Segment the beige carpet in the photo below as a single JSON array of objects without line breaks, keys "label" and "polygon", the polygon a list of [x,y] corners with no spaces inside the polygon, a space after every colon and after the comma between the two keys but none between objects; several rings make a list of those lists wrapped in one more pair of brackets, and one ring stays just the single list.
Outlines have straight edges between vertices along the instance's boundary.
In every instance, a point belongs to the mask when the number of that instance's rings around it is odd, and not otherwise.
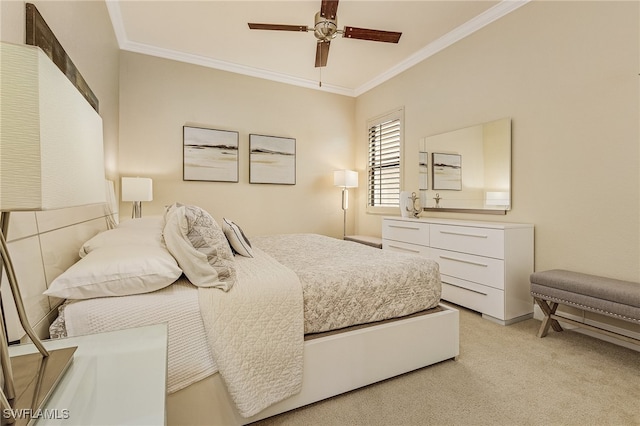
[{"label": "beige carpet", "polygon": [[535,336],[541,321],[532,319],[506,327],[482,319],[478,313],[460,310],[460,358],[456,361],[447,361],[391,379],[256,423],[256,425],[538,425],[640,425],[640,353],[572,331],[557,333],[551,330],[547,337],[540,339]]}]

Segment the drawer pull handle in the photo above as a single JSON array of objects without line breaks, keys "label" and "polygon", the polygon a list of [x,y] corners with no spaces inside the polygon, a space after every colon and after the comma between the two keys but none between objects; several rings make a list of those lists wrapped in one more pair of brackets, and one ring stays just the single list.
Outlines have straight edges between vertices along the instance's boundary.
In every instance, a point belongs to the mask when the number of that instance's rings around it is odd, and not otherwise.
[{"label": "drawer pull handle", "polygon": [[445,234],[455,235],[462,236],[474,237],[479,238],[488,238],[488,235],[478,234],[472,234],[459,232],[449,231],[440,231],[440,233]]},{"label": "drawer pull handle", "polygon": [[443,259],[455,261],[470,264],[477,266],[484,267],[488,267],[488,264],[461,259],[447,256],[442,256],[441,254],[439,257]]},{"label": "drawer pull handle", "polygon": [[420,251],[418,250],[414,250],[390,244],[388,247],[391,248],[397,249],[403,251],[414,253],[418,253],[419,255]]},{"label": "drawer pull handle", "polygon": [[444,282],[448,285],[462,289],[469,291],[485,296],[487,296],[487,293],[486,293],[468,288],[454,284],[446,282]]},{"label": "drawer pull handle", "polygon": [[406,226],[394,225],[389,225],[390,228],[396,228],[412,230],[418,230],[421,228],[417,227]]}]

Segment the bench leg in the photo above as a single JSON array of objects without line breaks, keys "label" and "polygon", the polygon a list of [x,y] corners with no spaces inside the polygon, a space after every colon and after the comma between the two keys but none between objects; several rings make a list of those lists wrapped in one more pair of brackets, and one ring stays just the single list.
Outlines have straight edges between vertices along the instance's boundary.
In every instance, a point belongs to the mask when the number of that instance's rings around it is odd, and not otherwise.
[{"label": "bench leg", "polygon": [[534,299],[544,313],[545,317],[538,332],[537,336],[541,338],[546,336],[548,332],[550,325],[555,331],[559,332],[564,331],[558,321],[552,318],[551,316],[554,315],[558,306],[558,303],[552,302],[549,304],[544,300],[538,298],[534,298]]}]

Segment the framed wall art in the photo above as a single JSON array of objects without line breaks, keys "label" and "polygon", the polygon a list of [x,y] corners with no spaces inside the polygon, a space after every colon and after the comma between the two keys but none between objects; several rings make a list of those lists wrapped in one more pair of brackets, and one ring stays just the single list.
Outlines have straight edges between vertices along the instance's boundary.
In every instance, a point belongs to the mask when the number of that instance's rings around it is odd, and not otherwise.
[{"label": "framed wall art", "polygon": [[432,169],[433,173],[432,182],[432,190],[462,190],[462,170],[461,155],[457,154],[433,153],[432,156]]},{"label": "framed wall art", "polygon": [[42,50],[72,83],[94,109],[99,113],[99,103],[98,99],[64,49],[34,4],[30,3],[26,3],[25,8],[26,21],[25,30],[25,44],[40,47]]},{"label": "framed wall art", "polygon": [[195,127],[183,126],[183,181],[203,181],[238,182],[238,167],[239,157],[238,153],[239,137],[239,132]]},{"label": "framed wall art", "polygon": [[428,153],[420,150],[419,155],[419,189],[420,191],[424,190],[428,190],[428,177],[429,173],[428,164]]},{"label": "framed wall art", "polygon": [[250,158],[249,177],[250,183],[276,184],[295,185],[296,181],[296,139],[289,138],[250,134],[249,139]]}]

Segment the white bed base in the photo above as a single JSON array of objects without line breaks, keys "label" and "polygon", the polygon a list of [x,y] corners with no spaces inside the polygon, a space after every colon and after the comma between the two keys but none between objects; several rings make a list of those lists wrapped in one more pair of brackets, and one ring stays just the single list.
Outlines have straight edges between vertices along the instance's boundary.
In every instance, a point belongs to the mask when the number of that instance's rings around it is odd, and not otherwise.
[{"label": "white bed base", "polygon": [[449,359],[455,359],[459,353],[459,311],[441,304],[442,312],[418,316],[305,341],[304,354],[303,386],[301,392],[266,409],[251,418],[244,418],[239,415],[220,375],[216,374],[167,397],[167,425],[238,425],[250,423],[411,371]]}]

